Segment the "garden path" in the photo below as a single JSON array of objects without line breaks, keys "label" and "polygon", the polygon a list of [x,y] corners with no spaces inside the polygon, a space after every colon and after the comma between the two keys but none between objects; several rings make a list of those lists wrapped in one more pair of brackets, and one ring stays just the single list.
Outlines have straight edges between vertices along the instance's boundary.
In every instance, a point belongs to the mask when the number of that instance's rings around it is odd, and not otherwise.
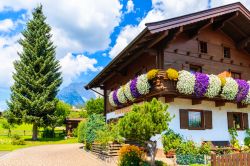
[{"label": "garden path", "polygon": [[3,166],[114,166],[117,164],[112,163],[108,163],[101,160],[92,154],[83,150],[82,148],[82,144],[61,144],[59,145],[48,145],[38,146],[20,149],[4,155],[0,157],[0,165]]}]

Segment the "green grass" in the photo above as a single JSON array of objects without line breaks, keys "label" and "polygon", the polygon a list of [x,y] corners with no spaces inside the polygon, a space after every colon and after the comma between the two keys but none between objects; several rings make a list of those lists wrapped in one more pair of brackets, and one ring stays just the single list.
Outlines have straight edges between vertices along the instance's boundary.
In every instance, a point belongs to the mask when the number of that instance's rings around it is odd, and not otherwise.
[{"label": "green grass", "polygon": [[72,138],[64,139],[63,137],[59,138],[41,138],[36,141],[32,141],[30,138],[30,136],[23,136],[22,138],[26,139],[25,140],[26,145],[12,145],[11,142],[11,138],[10,138],[6,136],[0,136],[0,151],[12,151],[18,149],[25,148],[33,146],[43,145],[60,144],[66,144],[77,143],[77,138]]},{"label": "green grass", "polygon": [[[31,140],[32,134],[32,125],[28,124],[26,124],[16,125],[15,128],[12,129],[11,132],[12,135],[17,134],[22,137],[25,141],[26,145],[12,145],[11,142],[12,139],[11,138],[7,136],[8,132],[8,130],[2,128],[2,122],[5,120],[2,118],[0,118],[0,151],[10,151],[18,149],[23,148],[34,146],[43,145],[58,144],[62,144],[77,143],[77,138],[64,139],[64,137],[48,138],[39,138],[38,141],[33,141]],[[61,127],[56,128],[56,130],[65,130],[65,127],[63,126]],[[40,128],[39,131],[43,131],[43,128]],[[25,130],[25,134],[24,132]]]}]

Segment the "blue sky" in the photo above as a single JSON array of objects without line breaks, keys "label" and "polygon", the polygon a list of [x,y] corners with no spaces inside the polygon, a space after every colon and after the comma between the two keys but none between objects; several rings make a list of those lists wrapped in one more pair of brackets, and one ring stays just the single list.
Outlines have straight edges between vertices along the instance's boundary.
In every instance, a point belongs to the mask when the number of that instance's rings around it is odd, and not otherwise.
[{"label": "blue sky", "polygon": [[[64,82],[62,87],[66,86],[73,82],[88,82],[97,74],[144,28],[145,23],[166,19],[206,9],[208,8],[208,0],[116,0],[100,0],[96,1],[90,0],[74,0],[70,1],[66,0],[33,0],[29,1],[25,0],[9,0],[0,2],[0,62],[2,63],[0,66],[0,111],[7,108],[6,101],[9,97],[10,92],[9,88],[13,84],[12,75],[14,71],[12,63],[18,59],[17,52],[23,50],[16,41],[22,37],[21,32],[25,27],[27,20],[31,18],[32,9],[39,3],[43,5],[44,13],[47,17],[47,22],[51,25],[54,43],[57,47],[57,58],[61,63]],[[231,3],[236,2],[236,0],[211,0],[211,7],[214,7]],[[240,0],[246,7],[250,8],[250,0]]]}]

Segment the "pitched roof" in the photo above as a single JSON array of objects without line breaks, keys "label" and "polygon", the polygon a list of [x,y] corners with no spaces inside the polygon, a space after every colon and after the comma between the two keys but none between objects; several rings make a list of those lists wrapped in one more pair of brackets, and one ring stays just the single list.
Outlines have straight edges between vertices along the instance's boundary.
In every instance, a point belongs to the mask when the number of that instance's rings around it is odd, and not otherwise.
[{"label": "pitched roof", "polygon": [[238,47],[243,49],[250,55],[250,11],[241,4],[240,2],[235,3],[206,10],[190,14],[161,21],[146,24],[146,28],[126,47],[104,68],[98,75],[85,86],[86,89],[90,89],[96,87],[101,87],[109,75],[114,72],[117,67],[120,67],[121,64],[128,60],[128,58],[132,59],[135,52],[145,47],[151,46],[163,39],[163,37],[167,37],[176,32],[178,28],[182,27],[186,31],[193,33],[201,28],[211,24],[215,30],[220,29],[221,30],[235,41],[235,43],[238,43]]}]

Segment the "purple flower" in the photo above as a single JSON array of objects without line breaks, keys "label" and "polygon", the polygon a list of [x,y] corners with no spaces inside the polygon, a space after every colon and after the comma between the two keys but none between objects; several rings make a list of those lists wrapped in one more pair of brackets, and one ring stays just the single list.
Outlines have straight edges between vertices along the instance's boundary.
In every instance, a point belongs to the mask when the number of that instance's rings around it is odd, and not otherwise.
[{"label": "purple flower", "polygon": [[135,78],[131,81],[130,86],[131,93],[134,98],[138,98],[140,96],[139,92],[138,92],[136,87],[137,81],[137,77]]},{"label": "purple flower", "polygon": [[249,84],[244,80],[236,79],[236,81],[238,85],[238,92],[236,97],[236,101],[239,102],[240,102],[246,99],[247,96],[249,91]]},{"label": "purple flower", "polygon": [[208,88],[209,82],[209,78],[206,74],[198,73],[199,72],[195,73],[195,76],[196,78],[194,90],[195,90],[195,95],[198,97],[203,97],[205,94]]},{"label": "purple flower", "polygon": [[113,93],[113,99],[115,104],[117,105],[121,105],[121,104],[118,99],[117,94],[117,88]]}]

